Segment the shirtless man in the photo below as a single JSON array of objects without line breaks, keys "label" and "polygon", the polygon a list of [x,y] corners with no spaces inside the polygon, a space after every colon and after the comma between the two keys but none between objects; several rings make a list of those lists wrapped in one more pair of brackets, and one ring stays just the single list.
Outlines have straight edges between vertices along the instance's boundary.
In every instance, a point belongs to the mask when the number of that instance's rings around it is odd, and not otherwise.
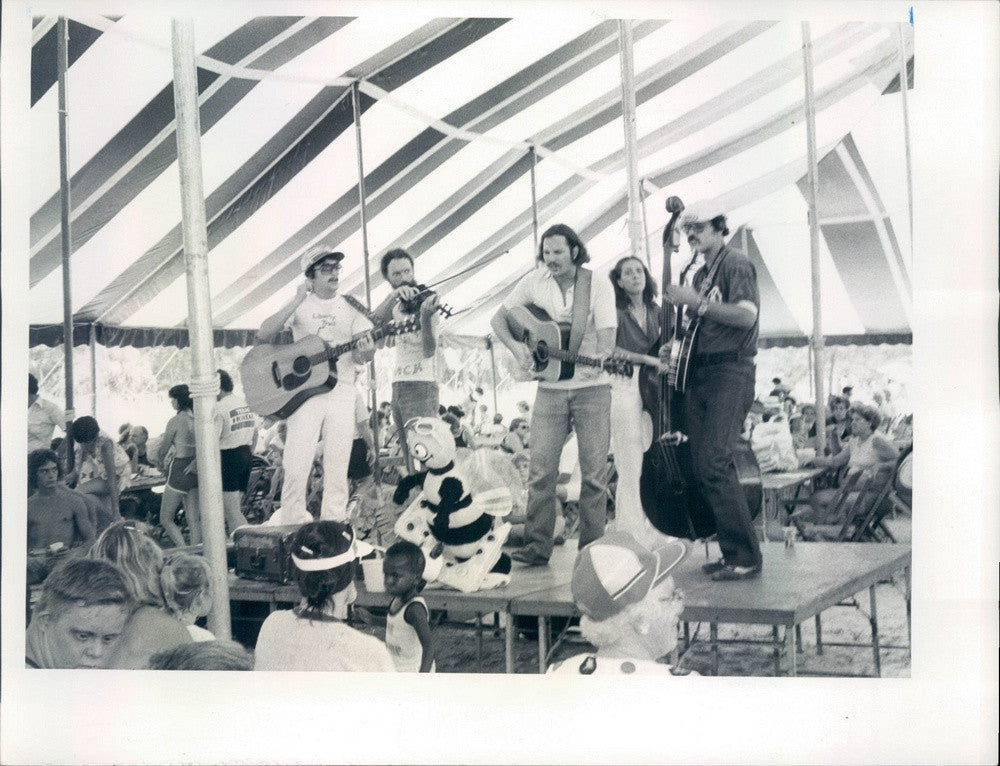
[{"label": "shirtless man", "polygon": [[95,537],[95,530],[86,501],[80,494],[69,489],[62,484],[57,456],[52,450],[43,449],[32,451],[28,456],[29,489],[34,490],[27,502],[27,548],[29,552],[28,567],[29,583],[34,584],[43,580],[51,567],[51,555],[75,547],[80,553],[88,550]]}]

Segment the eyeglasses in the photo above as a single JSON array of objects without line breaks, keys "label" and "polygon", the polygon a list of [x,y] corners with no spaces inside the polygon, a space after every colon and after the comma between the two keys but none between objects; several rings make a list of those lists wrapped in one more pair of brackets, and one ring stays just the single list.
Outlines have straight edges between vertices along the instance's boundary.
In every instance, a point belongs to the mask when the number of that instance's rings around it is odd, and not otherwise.
[{"label": "eyeglasses", "polygon": [[690,223],[682,225],[682,230],[686,233],[700,233],[705,229],[706,225],[705,223]]},{"label": "eyeglasses", "polygon": [[322,274],[330,274],[341,270],[341,265],[338,263],[323,263],[316,267],[317,271]]}]

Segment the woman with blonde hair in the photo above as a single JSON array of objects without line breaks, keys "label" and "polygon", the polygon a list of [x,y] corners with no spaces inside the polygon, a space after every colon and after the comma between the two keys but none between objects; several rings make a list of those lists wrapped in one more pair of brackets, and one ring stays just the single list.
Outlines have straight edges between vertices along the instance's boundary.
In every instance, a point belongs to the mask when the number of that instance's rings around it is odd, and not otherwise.
[{"label": "woman with blonde hair", "polygon": [[168,613],[160,581],[160,577],[164,562],[163,552],[153,539],[135,527],[134,522],[124,521],[110,525],[100,536],[90,551],[90,558],[107,561],[116,566],[123,576],[137,605],[126,624],[122,637],[111,656],[107,667],[137,669],[146,667],[150,657],[155,653],[191,641],[189,633],[179,621]]}]

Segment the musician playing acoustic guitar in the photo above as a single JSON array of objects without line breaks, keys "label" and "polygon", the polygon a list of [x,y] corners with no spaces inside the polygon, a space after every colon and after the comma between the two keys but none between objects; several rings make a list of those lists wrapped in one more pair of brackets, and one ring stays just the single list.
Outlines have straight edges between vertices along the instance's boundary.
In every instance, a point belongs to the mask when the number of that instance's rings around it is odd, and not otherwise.
[{"label": "musician playing acoustic guitar", "polygon": [[[282,460],[283,473],[282,503],[267,522],[271,525],[307,523],[314,519],[306,508],[308,482],[321,431],[323,435],[323,497],[319,518],[343,521],[347,518],[348,485],[347,472],[354,430],[356,389],[353,383],[356,364],[364,364],[374,357],[374,343],[369,335],[364,335],[351,353],[341,355],[336,361],[339,383],[331,390],[309,397],[287,419],[287,432]],[[332,346],[350,341],[352,337],[372,329],[371,321],[337,293],[343,254],[323,245],[315,245],[306,251],[301,258],[301,267],[305,277],[292,300],[263,322],[258,333],[258,342],[269,343],[287,326],[291,329],[294,342],[314,333]]]},{"label": "musician playing acoustic guitar", "polygon": [[[718,542],[724,558],[704,565],[703,570],[715,580],[744,580],[758,576],[762,568],[760,547],[734,461],[733,448],[754,397],[756,348],[759,322],[759,299],[756,272],[751,260],[726,246],[724,238],[729,233],[723,211],[713,205],[687,209],[680,225],[694,254],[703,254],[706,263],[695,273],[693,287],[673,284],[664,287],[665,298],[677,306],[687,306],[688,320],[699,322],[685,393],[685,429],[690,441],[694,472],[704,498],[715,516]],[[664,344],[660,353],[664,361],[670,360],[669,344]]]},{"label": "musician playing acoustic guitar", "polygon": [[[571,428],[577,433],[582,481],[579,503],[581,548],[603,535],[607,512],[607,462],[610,438],[610,379],[599,367],[577,365],[571,379],[539,382],[531,417],[531,442],[525,547],[511,555],[514,560],[529,566],[546,565],[551,554],[556,516],[556,482],[561,449]],[[538,267],[523,277],[490,321],[497,337],[510,349],[518,363],[527,371],[535,362],[528,348],[512,335],[508,322],[508,310],[532,304],[544,310],[554,320],[565,323],[572,320],[578,273],[589,259],[585,245],[570,227],[560,223],[547,229],[540,238]],[[615,346],[617,319],[613,289],[606,279],[593,279],[579,354],[602,359],[610,356]]]}]

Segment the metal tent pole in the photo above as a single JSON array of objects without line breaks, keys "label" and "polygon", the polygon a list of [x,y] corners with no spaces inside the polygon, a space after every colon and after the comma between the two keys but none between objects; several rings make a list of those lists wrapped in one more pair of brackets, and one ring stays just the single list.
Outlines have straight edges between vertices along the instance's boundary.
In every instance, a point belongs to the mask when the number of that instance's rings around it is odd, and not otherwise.
[{"label": "metal tent pole", "polygon": [[[360,225],[362,236],[366,305],[370,311],[372,307],[369,246],[368,242],[366,196],[362,143],[361,114],[359,81],[352,83],[352,104],[356,141]],[[374,358],[366,365],[368,373],[369,405],[370,409],[369,421],[374,443],[373,471],[376,484],[381,484],[381,472],[379,464],[379,451],[383,440],[378,427],[378,406]]]},{"label": "metal tent pole", "polygon": [[817,454],[825,454],[825,389],[822,378],[824,338],[822,329],[820,257],[820,233],[817,209],[818,187],[818,166],[816,142],[815,109],[813,86],[812,48],[809,22],[802,21],[804,83],[805,82],[805,109],[807,137],[808,175],[808,192],[807,199],[809,211],[813,319],[812,348],[815,362],[814,375],[816,396],[817,438],[816,446]]},{"label": "metal tent pole", "polygon": [[492,335],[487,335],[486,342],[490,353],[491,367],[491,373],[493,393],[493,406],[494,414],[498,412],[498,402],[497,391],[498,387],[494,343]]},{"label": "metal tent pole", "polygon": [[535,249],[537,250],[539,243],[537,193],[537,181],[536,177],[537,153],[534,145],[529,146],[529,153],[531,161],[530,166],[531,197],[532,207],[533,240]]},{"label": "metal tent pole", "polygon": [[641,215],[640,182],[638,171],[638,156],[635,105],[633,43],[631,20],[618,20],[621,78],[622,102],[628,194],[628,227],[632,256],[644,262],[649,263]]},{"label": "metal tent pole", "polygon": [[71,284],[71,189],[70,185],[67,134],[67,80],[66,76],[68,65],[68,24],[65,17],[60,16],[57,25],[58,120],[60,161],[60,184],[63,308],[64,368],[66,453],[67,471],[73,471],[75,454],[70,426],[74,418],[73,319]]},{"label": "metal tent pole", "polygon": [[913,242],[913,224],[914,220],[913,203],[913,190],[910,131],[908,111],[908,82],[907,59],[905,52],[904,29],[902,23],[898,27],[898,44],[900,71],[900,86],[903,117],[906,173],[907,183],[910,244],[910,266],[912,270]]},{"label": "metal tent pole", "polygon": [[207,252],[207,238],[200,142],[200,120],[195,62],[194,28],[192,19],[176,19],[172,20],[172,44],[176,124],[188,306],[192,367],[191,393],[194,403],[199,498],[204,555],[211,568],[213,585],[213,605],[208,617],[208,628],[219,638],[230,639],[231,625],[225,527],[222,497],[220,456],[218,434],[213,415],[219,384],[213,357],[213,335]]}]

